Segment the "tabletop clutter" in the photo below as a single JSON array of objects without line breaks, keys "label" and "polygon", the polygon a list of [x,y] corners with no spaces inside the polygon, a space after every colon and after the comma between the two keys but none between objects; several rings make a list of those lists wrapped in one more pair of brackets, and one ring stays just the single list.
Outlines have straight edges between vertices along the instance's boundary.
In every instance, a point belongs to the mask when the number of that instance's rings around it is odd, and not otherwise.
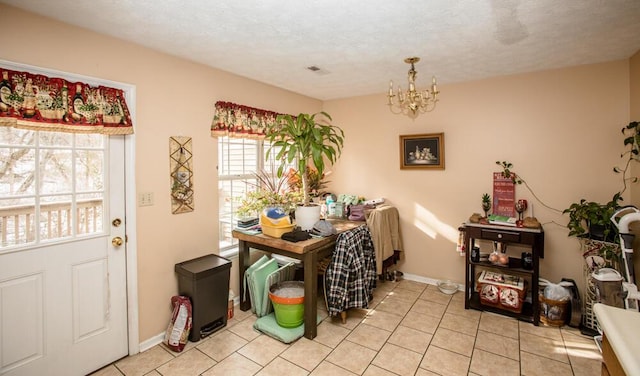
[{"label": "tabletop clutter", "polygon": [[383,198],[366,201],[361,196],[342,194],[338,196],[328,193],[320,203],[320,218],[311,229],[302,230],[294,221],[289,213],[279,207],[269,207],[262,210],[258,217],[239,218],[234,229],[249,234],[257,234],[262,233],[268,236],[294,242],[306,240],[314,236],[319,237],[326,237],[336,234],[336,229],[325,219],[340,219],[352,221],[366,221],[366,211],[375,209],[376,205],[385,203]]}]

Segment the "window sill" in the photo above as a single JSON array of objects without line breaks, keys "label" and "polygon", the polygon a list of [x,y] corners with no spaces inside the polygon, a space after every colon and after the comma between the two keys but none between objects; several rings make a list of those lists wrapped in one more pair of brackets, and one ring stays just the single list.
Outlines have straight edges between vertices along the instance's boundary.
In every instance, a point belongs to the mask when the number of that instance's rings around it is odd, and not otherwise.
[{"label": "window sill", "polygon": [[236,246],[232,248],[230,248],[220,252],[220,256],[228,259],[237,258],[238,256],[238,247]]}]

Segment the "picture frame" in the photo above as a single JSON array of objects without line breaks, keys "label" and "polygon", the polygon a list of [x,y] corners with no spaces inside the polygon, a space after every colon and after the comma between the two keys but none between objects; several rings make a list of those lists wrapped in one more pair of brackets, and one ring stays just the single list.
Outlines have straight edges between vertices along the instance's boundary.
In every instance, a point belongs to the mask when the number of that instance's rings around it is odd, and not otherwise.
[{"label": "picture frame", "polygon": [[400,135],[400,168],[409,170],[418,169],[422,169],[445,170],[444,133],[433,133],[430,134]]}]

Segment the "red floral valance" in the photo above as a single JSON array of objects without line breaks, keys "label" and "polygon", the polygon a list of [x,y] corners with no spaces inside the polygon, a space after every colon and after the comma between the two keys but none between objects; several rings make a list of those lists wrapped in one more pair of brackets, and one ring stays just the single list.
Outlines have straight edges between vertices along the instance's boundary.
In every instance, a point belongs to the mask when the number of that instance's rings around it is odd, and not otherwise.
[{"label": "red floral valance", "polygon": [[30,129],[69,132],[92,133],[100,133],[114,135],[124,135],[134,133],[129,111],[122,90],[103,86],[91,86],[87,83],[77,82],[71,82],[65,79],[11,70],[0,67],[1,74],[0,89],[0,126],[9,126]]},{"label": "red floral valance", "polygon": [[276,122],[276,118],[279,114],[272,111],[264,110],[228,102],[218,101],[215,105],[215,113],[213,121],[211,125],[211,135],[215,137],[230,136],[228,137],[259,139],[265,138],[267,129],[271,127]]}]

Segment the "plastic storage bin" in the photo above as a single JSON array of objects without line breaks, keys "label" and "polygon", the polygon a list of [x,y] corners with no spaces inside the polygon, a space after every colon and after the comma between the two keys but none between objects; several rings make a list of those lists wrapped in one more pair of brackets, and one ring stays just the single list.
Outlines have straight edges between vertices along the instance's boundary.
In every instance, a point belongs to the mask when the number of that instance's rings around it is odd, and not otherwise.
[{"label": "plastic storage bin", "polygon": [[260,222],[263,234],[271,237],[280,238],[284,233],[292,231],[295,225],[291,223],[290,217],[288,215],[278,218],[271,218],[266,215],[267,208],[261,215]]},{"label": "plastic storage bin", "polygon": [[179,278],[179,294],[187,296],[191,299],[192,309],[192,327],[189,337],[189,341],[196,342],[200,339],[209,335],[226,326],[227,318],[231,261],[225,258],[212,254],[179,263],[174,266]]}]

